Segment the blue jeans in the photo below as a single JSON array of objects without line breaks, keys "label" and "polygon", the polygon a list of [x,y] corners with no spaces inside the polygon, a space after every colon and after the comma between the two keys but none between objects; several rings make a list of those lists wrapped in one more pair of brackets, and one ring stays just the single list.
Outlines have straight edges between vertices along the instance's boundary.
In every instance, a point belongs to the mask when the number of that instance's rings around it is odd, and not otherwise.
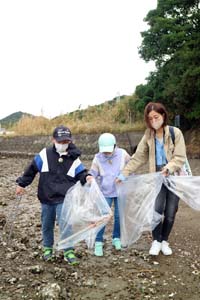
[{"label": "blue jeans", "polygon": [[[56,218],[60,229],[60,220],[63,203],[56,204],[52,204],[50,205],[41,203],[41,216],[42,228],[43,246],[46,247],[51,247],[52,249],[54,242],[54,230]],[[64,249],[66,250],[71,249],[73,248],[67,248],[69,249]]]},{"label": "blue jeans", "polygon": [[155,211],[162,215],[163,214],[164,214],[164,218],[156,227],[153,231],[152,233],[153,237],[153,239],[162,242],[163,240],[167,241],[170,233],[172,229],[174,222],[176,213],[178,209],[179,198],[165,187],[166,186],[162,185],[161,189],[156,199],[155,206]]},{"label": "blue jeans", "polygon": [[[115,238],[120,238],[120,222],[119,215],[118,202],[117,197],[109,198],[111,197],[107,197],[105,198],[109,206],[111,207],[113,202],[114,202],[114,224],[112,237]],[[96,241],[101,242],[103,242],[103,237],[105,229],[105,225],[98,233],[96,237]]]}]

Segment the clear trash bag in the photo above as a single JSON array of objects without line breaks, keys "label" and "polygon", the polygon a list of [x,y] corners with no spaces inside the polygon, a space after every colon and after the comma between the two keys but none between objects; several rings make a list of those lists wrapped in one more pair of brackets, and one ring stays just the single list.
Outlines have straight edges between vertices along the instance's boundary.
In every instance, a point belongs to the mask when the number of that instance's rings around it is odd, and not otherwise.
[{"label": "clear trash bag", "polygon": [[60,223],[60,240],[57,246],[58,250],[67,248],[72,247],[80,241],[85,240],[88,248],[92,248],[98,231],[106,225],[112,215],[111,210],[99,188],[95,180],[92,180],[91,184],[86,183],[83,187],[78,181],[68,192],[65,197],[61,214]]},{"label": "clear trash bag", "polygon": [[163,181],[163,176],[158,173],[150,173],[152,174],[139,175],[135,175],[131,176],[125,181],[118,185],[118,201],[120,218],[121,240],[123,246],[128,247],[139,239],[141,235],[144,231],[152,231],[161,220],[163,216],[155,212],[154,208],[155,204],[155,200],[161,188]]},{"label": "clear trash bag", "polygon": [[200,210],[200,176],[172,176],[164,177],[161,173],[157,172],[158,173],[153,173],[141,175],[131,176],[124,182],[118,185],[118,195],[119,193],[118,201],[120,217],[121,235],[121,241],[123,246],[129,246],[138,240],[144,231],[152,231],[159,223],[162,219],[162,215],[155,212],[154,208],[156,199],[163,183],[171,191],[192,208],[196,210]]},{"label": "clear trash bag", "polygon": [[163,178],[165,184],[167,188],[175,194],[188,205],[192,208],[196,210],[200,210],[200,176],[168,176],[170,177]]}]

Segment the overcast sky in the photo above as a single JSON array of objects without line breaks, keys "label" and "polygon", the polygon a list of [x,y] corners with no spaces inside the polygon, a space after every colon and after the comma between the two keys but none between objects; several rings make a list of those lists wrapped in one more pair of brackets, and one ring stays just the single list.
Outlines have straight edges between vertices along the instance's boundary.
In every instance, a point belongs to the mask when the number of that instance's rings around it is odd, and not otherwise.
[{"label": "overcast sky", "polygon": [[48,117],[52,117],[72,111],[80,107],[85,108],[89,105],[95,105],[111,99],[119,95],[134,93],[135,88],[138,84],[145,83],[145,79],[153,68],[153,63],[147,64],[139,57],[138,48],[141,43],[140,32],[147,29],[147,25],[143,20],[149,10],[156,8],[157,0],[142,0],[138,1],[130,0],[44,0],[6,0],[0,2],[0,99],[1,103],[0,112],[0,119],[16,111],[21,111]]}]

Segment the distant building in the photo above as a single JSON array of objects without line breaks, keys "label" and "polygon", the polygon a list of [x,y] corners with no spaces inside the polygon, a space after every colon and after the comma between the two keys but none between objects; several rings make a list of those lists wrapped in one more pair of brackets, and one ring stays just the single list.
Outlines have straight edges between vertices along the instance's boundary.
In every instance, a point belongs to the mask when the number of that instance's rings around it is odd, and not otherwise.
[{"label": "distant building", "polygon": [[2,135],[6,134],[6,129],[1,127],[1,124],[0,127],[0,135]]},{"label": "distant building", "polygon": [[0,136],[3,135],[13,135],[14,133],[14,131],[9,131],[5,129],[7,128],[2,128],[1,126],[1,122],[0,124]]},{"label": "distant building", "polygon": [[0,135],[6,134],[6,129],[4,128],[0,128]]}]

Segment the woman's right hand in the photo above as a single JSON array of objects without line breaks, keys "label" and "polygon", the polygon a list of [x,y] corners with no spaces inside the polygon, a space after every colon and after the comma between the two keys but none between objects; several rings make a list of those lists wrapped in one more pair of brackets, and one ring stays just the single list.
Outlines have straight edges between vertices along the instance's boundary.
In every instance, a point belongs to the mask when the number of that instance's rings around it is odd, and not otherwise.
[{"label": "woman's right hand", "polygon": [[166,177],[169,176],[169,170],[167,168],[164,168],[161,170],[161,174]]}]

